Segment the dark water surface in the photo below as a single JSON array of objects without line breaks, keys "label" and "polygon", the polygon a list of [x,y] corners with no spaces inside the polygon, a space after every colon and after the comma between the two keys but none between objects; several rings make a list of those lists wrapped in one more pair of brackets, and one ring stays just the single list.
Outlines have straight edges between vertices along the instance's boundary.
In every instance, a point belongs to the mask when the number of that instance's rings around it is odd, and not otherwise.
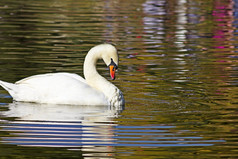
[{"label": "dark water surface", "polygon": [[[53,72],[70,72],[82,75],[82,67],[84,58],[88,50],[95,45],[106,42],[115,44],[119,51],[120,62],[116,80],[112,82],[120,88],[124,94],[126,101],[126,108],[116,108],[104,106],[78,106],[52,105],[12,102],[12,99],[4,89],[0,87],[0,158],[141,158],[238,158],[238,64],[238,18],[238,0],[195,1],[181,0],[148,0],[126,1],[121,0],[107,1],[91,0],[87,1],[59,0],[55,1],[51,0],[36,1],[28,0],[23,1],[15,0],[0,0],[0,79],[6,81],[13,82],[34,74]],[[109,73],[104,64],[100,61],[98,70],[105,77],[109,77]]]}]

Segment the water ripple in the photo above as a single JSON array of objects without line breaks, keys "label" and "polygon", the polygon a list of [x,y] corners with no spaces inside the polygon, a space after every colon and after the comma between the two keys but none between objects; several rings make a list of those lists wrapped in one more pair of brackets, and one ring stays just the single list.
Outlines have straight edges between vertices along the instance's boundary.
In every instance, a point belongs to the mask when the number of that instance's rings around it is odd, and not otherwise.
[{"label": "water ripple", "polygon": [[96,107],[90,106],[65,106],[53,105],[29,104],[16,102],[9,105],[10,106],[8,111],[1,111],[2,115],[6,117],[17,117],[18,121],[9,121],[0,126],[2,131],[10,133],[8,136],[3,136],[1,141],[2,143],[26,146],[55,147],[76,147],[99,146],[128,146],[151,147],[161,147],[174,146],[178,147],[183,146],[211,146],[218,142],[222,143],[226,141],[222,140],[207,140],[200,136],[188,136],[185,134],[190,134],[189,130],[178,130],[177,126],[169,125],[124,125],[113,120],[120,114],[121,109],[112,109],[106,106],[100,106]]}]

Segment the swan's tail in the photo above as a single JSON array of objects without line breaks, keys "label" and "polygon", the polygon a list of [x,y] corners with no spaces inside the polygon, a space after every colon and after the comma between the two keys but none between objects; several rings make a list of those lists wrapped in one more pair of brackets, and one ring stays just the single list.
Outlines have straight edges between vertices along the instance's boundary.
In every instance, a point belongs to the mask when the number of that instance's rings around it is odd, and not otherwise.
[{"label": "swan's tail", "polygon": [[0,80],[0,85],[7,91],[8,91],[11,96],[14,97],[18,89],[18,86],[16,84],[5,82]]}]

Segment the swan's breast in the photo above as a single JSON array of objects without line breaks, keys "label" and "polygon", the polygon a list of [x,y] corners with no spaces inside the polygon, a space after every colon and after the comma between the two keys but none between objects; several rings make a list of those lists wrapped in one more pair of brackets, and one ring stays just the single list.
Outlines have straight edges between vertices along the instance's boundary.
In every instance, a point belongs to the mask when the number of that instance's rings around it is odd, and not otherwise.
[{"label": "swan's breast", "polygon": [[109,98],[110,105],[115,106],[124,106],[125,102],[124,97],[121,91],[116,87],[114,87],[114,91],[110,91],[113,92]]}]

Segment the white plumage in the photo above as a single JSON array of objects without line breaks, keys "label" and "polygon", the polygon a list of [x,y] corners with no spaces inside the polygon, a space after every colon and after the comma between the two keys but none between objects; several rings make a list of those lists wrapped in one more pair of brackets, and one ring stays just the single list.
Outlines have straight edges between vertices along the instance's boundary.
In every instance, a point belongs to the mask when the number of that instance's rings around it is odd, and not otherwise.
[{"label": "white plumage", "polygon": [[98,73],[96,69],[96,64],[98,59],[103,59],[107,66],[111,66],[114,68],[110,71],[115,71],[117,67],[118,63],[118,56],[117,51],[115,47],[109,44],[102,44],[94,47],[90,50],[85,58],[84,65],[84,72],[85,80],[80,76],[76,74],[70,73],[51,73],[31,76],[16,82],[15,84],[2,81],[0,81],[0,85],[9,92],[15,101],[58,104],[83,105],[104,105],[119,106],[124,105],[124,99],[121,91],[115,86],[100,75]]}]

